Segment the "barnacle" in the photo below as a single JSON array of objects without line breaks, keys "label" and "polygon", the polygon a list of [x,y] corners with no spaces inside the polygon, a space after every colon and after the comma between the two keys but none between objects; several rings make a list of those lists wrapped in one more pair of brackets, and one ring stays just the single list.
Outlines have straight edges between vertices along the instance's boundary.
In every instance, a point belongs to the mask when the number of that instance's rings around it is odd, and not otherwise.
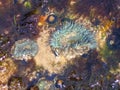
[{"label": "barnacle", "polygon": [[26,60],[30,59],[36,55],[38,51],[38,46],[36,42],[32,40],[28,39],[21,39],[23,40],[19,40],[15,42],[15,44],[12,48],[12,54],[13,58],[21,60],[25,59]]},{"label": "barnacle", "polygon": [[12,75],[13,75],[17,68],[14,62],[13,62],[11,58],[6,58],[5,60],[1,61],[0,62],[0,82],[5,83],[6,83],[11,76]]},{"label": "barnacle", "polygon": [[97,44],[93,34],[88,30],[81,24],[79,24],[72,22],[67,22],[65,23],[58,29],[53,33],[52,34],[50,40],[50,45],[53,50],[53,51],[57,52],[61,51],[65,54],[66,52],[66,54],[72,50],[74,53],[79,52],[80,55],[80,53],[82,54],[86,52],[90,49],[93,49],[97,47]]}]

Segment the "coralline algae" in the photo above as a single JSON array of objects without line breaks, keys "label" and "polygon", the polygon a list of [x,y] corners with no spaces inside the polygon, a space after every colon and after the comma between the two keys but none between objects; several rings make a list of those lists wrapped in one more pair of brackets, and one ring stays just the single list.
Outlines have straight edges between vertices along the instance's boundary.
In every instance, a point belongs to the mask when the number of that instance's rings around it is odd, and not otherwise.
[{"label": "coralline algae", "polygon": [[13,58],[20,60],[26,60],[30,59],[36,55],[38,51],[38,46],[36,42],[32,40],[28,39],[22,39],[24,40],[19,40],[15,42],[15,44],[12,49],[12,54]]},{"label": "coralline algae", "polygon": [[[81,25],[83,24],[78,24],[74,22],[70,21],[72,22],[69,22],[67,21],[54,32],[52,34],[50,40],[50,45],[53,51],[58,52],[60,51],[61,53],[61,51],[65,53],[66,53],[66,50],[68,54],[68,50],[70,53],[70,50],[74,51],[74,53],[77,51],[83,50],[81,52],[82,54],[91,49],[95,49],[97,46],[97,45],[94,35],[91,31],[86,29],[85,26]],[[88,50],[85,50],[86,49]]]},{"label": "coralline algae", "polygon": [[5,60],[1,61],[0,62],[0,82],[5,83],[7,83],[9,78],[12,76],[10,75],[12,75],[16,72],[17,68],[17,67],[11,58],[5,58]]}]

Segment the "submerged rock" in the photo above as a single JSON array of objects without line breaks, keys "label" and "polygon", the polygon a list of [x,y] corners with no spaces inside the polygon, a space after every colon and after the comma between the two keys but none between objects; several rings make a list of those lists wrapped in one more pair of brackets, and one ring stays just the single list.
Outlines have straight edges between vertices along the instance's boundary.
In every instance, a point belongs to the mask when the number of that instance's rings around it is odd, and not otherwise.
[{"label": "submerged rock", "polygon": [[108,47],[113,50],[115,50],[119,49],[120,51],[120,28],[116,29],[113,29],[113,31],[111,35],[108,36],[110,37],[108,37],[106,42],[107,42]]}]

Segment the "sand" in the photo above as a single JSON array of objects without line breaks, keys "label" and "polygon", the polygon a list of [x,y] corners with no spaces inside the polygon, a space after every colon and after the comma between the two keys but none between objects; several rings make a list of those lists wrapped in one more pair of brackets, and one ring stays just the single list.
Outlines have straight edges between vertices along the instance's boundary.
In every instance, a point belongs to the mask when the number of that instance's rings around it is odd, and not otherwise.
[{"label": "sand", "polygon": [[37,66],[41,67],[48,71],[50,73],[60,73],[64,67],[66,65],[67,61],[63,56],[57,56],[57,58],[54,54],[53,52],[52,54],[51,47],[49,45],[50,31],[48,31],[52,29],[47,30],[49,29],[45,30],[42,30],[44,31],[39,33],[40,37],[36,40],[39,46],[39,51],[35,57],[35,61]]}]

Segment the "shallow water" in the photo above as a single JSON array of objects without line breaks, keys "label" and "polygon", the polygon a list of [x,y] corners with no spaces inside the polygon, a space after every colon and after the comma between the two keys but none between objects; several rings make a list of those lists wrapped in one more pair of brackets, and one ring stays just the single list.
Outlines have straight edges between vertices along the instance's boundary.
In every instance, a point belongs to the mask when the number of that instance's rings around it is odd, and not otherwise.
[{"label": "shallow water", "polygon": [[[63,90],[120,90],[120,54],[119,56],[120,50],[120,24],[119,26],[120,20],[120,1],[118,0],[85,0],[84,1],[80,0],[0,0],[0,77],[0,90],[42,90],[57,90],[60,88]],[[97,44],[96,44],[95,48],[89,48],[93,45],[86,44],[86,42],[82,42],[81,38],[88,42],[91,42],[93,38]],[[17,42],[24,40],[31,40],[35,44],[30,44],[26,42],[25,46],[23,47],[24,43],[22,42],[18,46]],[[82,30],[82,26],[91,33],[87,34]],[[38,49],[37,52],[31,50],[32,47],[36,47]],[[15,47],[17,47],[18,52],[15,54],[14,53]],[[89,41],[88,37],[90,37],[90,35],[94,35]],[[20,59],[13,55],[18,55],[20,54]],[[74,27],[75,23],[81,27]],[[53,41],[51,47],[51,40],[55,39]],[[9,62],[13,65],[9,65],[9,69],[8,66]],[[53,48],[54,44],[58,46]],[[30,53],[35,53],[34,56]],[[66,24],[69,22],[70,26]],[[72,31],[72,35],[70,32],[68,31]],[[30,48],[24,48],[28,46]],[[25,58],[29,56],[31,58]],[[82,33],[84,35],[79,35]],[[52,16],[52,18],[48,17]]]}]

